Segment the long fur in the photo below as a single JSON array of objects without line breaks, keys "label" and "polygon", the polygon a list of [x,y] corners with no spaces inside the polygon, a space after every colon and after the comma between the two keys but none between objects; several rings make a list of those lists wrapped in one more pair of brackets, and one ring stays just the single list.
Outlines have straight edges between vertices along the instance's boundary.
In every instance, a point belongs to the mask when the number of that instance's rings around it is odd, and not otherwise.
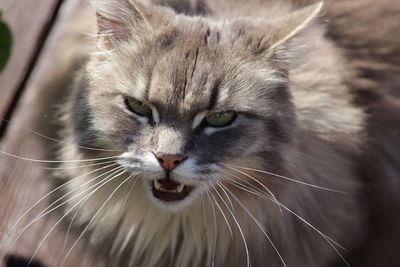
[{"label": "long fur", "polygon": [[[89,247],[100,250],[108,266],[247,266],[249,260],[253,266],[341,266],[350,258],[343,247],[357,253],[356,264],[367,267],[369,257],[381,263],[391,251],[374,251],[366,255],[376,241],[388,212],[375,207],[388,204],[369,189],[375,184],[382,195],[389,192],[391,212],[399,205],[398,197],[400,156],[398,116],[391,115],[399,111],[400,48],[398,15],[400,6],[388,0],[375,5],[369,0],[353,2],[343,1],[327,1],[324,8],[326,15],[321,12],[321,3],[293,13],[310,1],[230,1],[156,1],[160,5],[169,6],[182,13],[178,15],[168,8],[130,1],[96,1],[95,7],[103,23],[97,43],[99,51],[93,54],[78,76],[69,101],[63,107],[61,118],[65,143],[60,150],[59,157],[63,160],[89,159],[99,157],[120,156],[125,152],[147,160],[144,148],[151,145],[172,147],[161,140],[136,137],[134,142],[129,135],[138,130],[119,111],[124,108],[116,95],[130,94],[134,86],[136,96],[166,101],[173,107],[169,112],[183,114],[191,107],[204,105],[203,99],[212,82],[206,79],[200,91],[197,86],[203,78],[194,74],[185,84],[184,104],[178,101],[180,92],[172,87],[183,82],[188,68],[211,75],[231,77],[220,85],[219,96],[233,106],[240,105],[264,118],[268,125],[255,123],[243,134],[239,129],[236,135],[246,135],[246,140],[232,138],[221,156],[217,150],[229,136],[223,136],[214,145],[216,151],[199,151],[209,158],[216,154],[223,159],[218,175],[213,175],[203,191],[184,208],[177,207],[173,212],[151,201],[147,182],[152,174],[134,171],[134,179],[120,188],[106,204],[105,200],[130,173],[126,173],[102,187],[87,200],[74,219],[76,229],[86,229]],[[68,181],[98,167],[70,168],[75,163],[66,163],[56,176]],[[212,57],[199,53],[205,39],[206,47],[225,46]],[[94,181],[81,188],[82,180],[70,184],[66,192],[83,193]],[[246,181],[245,185],[258,190],[251,193],[232,185],[232,181]],[[150,86],[157,86],[165,91],[150,90],[146,69],[153,65]],[[88,112],[84,129],[76,129],[84,112]],[[111,150],[86,152],[75,145]],[[188,52],[188,63],[175,61],[184,51]],[[397,218],[392,213],[389,225],[394,225]],[[155,135],[166,136],[167,132],[160,129]],[[184,177],[179,182],[196,183]],[[385,235],[395,243],[395,239],[387,231]],[[376,35],[370,33],[370,27],[376,27]],[[66,210],[78,203],[77,197]],[[216,67],[207,64],[211,57]],[[320,23],[328,18],[328,27]],[[268,187],[274,195],[265,191],[263,186]],[[381,178],[378,182],[374,176],[377,172]],[[214,182],[216,176],[223,186]],[[391,266],[399,263],[394,258]],[[168,56],[162,58],[165,48]],[[84,181],[96,176],[90,174]],[[254,170],[267,170],[267,174]],[[296,179],[298,183],[283,178]]]}]

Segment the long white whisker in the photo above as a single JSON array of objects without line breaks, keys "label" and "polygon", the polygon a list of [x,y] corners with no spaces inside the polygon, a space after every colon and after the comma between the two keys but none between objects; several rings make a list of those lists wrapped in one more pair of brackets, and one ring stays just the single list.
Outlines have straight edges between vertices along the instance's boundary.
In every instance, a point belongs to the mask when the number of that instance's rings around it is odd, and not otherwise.
[{"label": "long white whisker", "polygon": [[[266,232],[264,228],[258,221],[254,216],[233,193],[221,183],[217,182],[217,184],[221,187],[225,187],[225,188],[228,192],[236,201],[246,212],[253,220],[257,225],[263,233],[265,237],[266,237],[273,248],[277,254],[281,261],[285,267],[287,266],[282,256],[270,237],[269,236]],[[220,197],[222,197],[221,194]]]},{"label": "long white whisker", "polygon": [[[71,143],[70,143],[53,138],[40,133],[21,126],[18,127],[26,131],[34,134],[41,137],[51,141],[63,144],[72,145],[76,147],[85,149],[90,150],[98,151],[115,152],[122,152],[118,150],[106,149],[102,149],[87,147],[78,145]],[[0,118],[0,120],[2,120],[8,123],[10,123],[12,122],[6,119]]]},{"label": "long white whisker", "polygon": [[[342,246],[331,238],[326,235],[319,230],[306,220],[283,204],[279,202],[275,202],[276,201],[264,193],[257,193],[250,190],[248,192],[256,195],[262,198],[264,198],[274,202],[279,205],[285,210],[289,212],[308,226],[315,231],[324,238],[327,242],[335,251],[341,258],[347,266],[351,267],[350,266],[349,264],[343,256],[337,249],[334,245],[335,245],[342,249],[348,253],[350,253],[347,249]],[[238,186],[234,183],[230,183],[233,185],[239,188],[241,187],[239,186]]]},{"label": "long white whisker", "polygon": [[250,168],[247,167],[237,166],[221,163],[221,165],[224,165],[229,167],[237,171],[239,171],[233,168],[235,168],[253,171],[270,175],[276,177],[286,180],[290,181],[307,186],[318,189],[327,191],[345,194],[347,193],[339,190],[333,189],[332,189],[320,186],[305,182],[301,181],[291,178],[281,175],[266,171]]},{"label": "long white whisker", "polygon": [[[131,185],[126,197],[125,198],[122,206],[121,207],[121,213],[123,212],[130,195],[138,179],[136,178]],[[125,239],[120,247],[118,252],[117,253],[117,258],[119,262],[119,260],[124,249],[129,241],[128,236],[126,236]],[[116,246],[117,242],[114,242],[112,247],[110,250],[110,251],[113,255],[114,253],[117,248]]]},{"label": "long white whisker", "polygon": [[121,210],[123,210],[125,207],[128,199],[135,185],[138,180],[139,179],[134,179],[134,181],[131,186],[127,194],[127,195],[124,200]]},{"label": "long white whisker", "polygon": [[[63,254],[65,251],[68,240],[68,237],[70,232],[72,228],[72,226],[78,213],[80,209],[83,205],[85,202],[84,200],[75,211],[73,216],[68,226],[66,234],[64,239],[63,246]],[[58,259],[59,260],[60,260],[61,254],[60,255]]]},{"label": "long white whisker", "polygon": [[80,200],[69,209],[53,226],[47,233],[41,241],[35,250],[29,262],[28,261],[28,266],[30,265],[33,259],[36,255],[38,251],[47,238],[50,234],[61,221],[78,205],[83,201],[89,198],[98,190],[106,184],[110,182],[120,176],[125,173],[125,170],[123,171],[114,177],[110,179],[100,186],[91,192],[91,193]]},{"label": "long white whisker", "polygon": [[[227,167],[234,170],[244,175],[252,180],[264,188],[271,196],[273,198],[276,200],[277,200],[277,199],[270,189],[263,184],[259,181],[250,175],[246,173],[239,170],[233,169],[235,168]],[[241,178],[234,175],[230,174],[232,176],[240,180],[242,180],[243,179],[239,179]],[[282,213],[281,207],[280,209],[281,213]]]},{"label": "long white whisker", "polygon": [[[259,192],[262,194],[264,194],[265,193],[254,185],[249,182],[234,175],[229,173],[223,173],[223,174],[231,176],[237,179],[233,179],[229,178],[226,176],[224,176],[224,180],[227,180],[233,183],[238,183],[242,186],[246,188],[250,191],[252,192],[255,191]],[[283,214],[282,208],[277,204],[275,203],[279,209],[282,214]],[[248,191],[244,189],[242,187],[241,189],[246,191]],[[275,197],[274,199],[276,199]]]},{"label": "long white whisker", "polygon": [[[218,202],[212,194],[211,195],[211,196],[217,206],[223,217],[227,225],[230,232],[231,237],[233,240],[233,232],[229,222],[222,209],[218,203]],[[225,205],[227,205],[226,201],[223,199],[221,199]]]},{"label": "long white whisker", "polygon": [[42,169],[53,170],[57,170],[74,169],[83,168],[88,167],[97,166],[110,163],[116,163],[116,161],[115,160],[111,160],[109,161],[105,161],[103,162],[90,164],[84,165],[71,166],[65,167],[39,167]]},{"label": "long white whisker", "polygon": [[205,191],[207,194],[209,202],[211,205],[213,213],[214,223],[214,242],[213,247],[212,262],[211,266],[214,267],[215,265],[216,246],[217,240],[217,224],[215,208],[210,196],[210,192],[209,191],[205,185],[203,185],[206,191]]},{"label": "long white whisker", "polygon": [[207,220],[206,216],[205,205],[203,197],[203,191],[201,194],[201,198],[203,211],[204,218],[203,216],[205,228],[206,234],[206,238],[208,238],[207,225]]},{"label": "long white whisker", "polygon": [[[255,187],[251,187],[243,184],[242,183],[228,178],[225,178],[223,179],[229,182],[237,187],[239,187],[238,188],[250,193],[255,194],[263,198],[265,193],[260,190],[259,189]],[[279,206],[278,203],[277,205]]]},{"label": "long white whisker", "polygon": [[[17,233],[10,237],[10,239],[18,239],[19,236],[34,223],[53,211],[62,206],[73,199],[74,199],[81,195],[92,188],[105,181],[105,180],[112,175],[110,175],[99,182],[95,184],[67,200],[53,208],[49,210],[48,209],[60,200],[61,199],[59,199],[54,202],[43,211],[30,222],[19,231]],[[111,171],[117,170],[114,172],[117,172],[122,169],[124,168],[122,167],[118,167],[114,169]],[[105,174],[102,174],[96,178],[89,181],[87,182],[90,182],[100,177]],[[68,193],[61,198],[63,198],[67,195],[71,194],[73,192]]]},{"label": "long white whisker", "polygon": [[[85,204],[88,199],[87,199],[83,202],[82,202],[76,210],[68,227],[65,239],[64,238],[63,252],[65,252],[65,250],[68,238],[69,233],[71,229],[76,216],[78,213],[81,207]],[[130,192],[131,192],[132,189],[137,180],[136,178],[135,180],[129,191],[129,192],[126,198],[125,199],[123,206],[125,206],[127,200]],[[113,174],[109,175],[112,176]]]},{"label": "long white whisker", "polygon": [[95,219],[100,212],[110,200],[118,190],[124,184],[130,179],[136,175],[137,174],[132,174],[118,185],[115,189],[102,205],[94,215],[93,217],[86,226],[80,235],[70,249],[66,255],[62,264],[62,267],[65,261],[68,257],[72,251],[73,249],[77,244],[87,230],[91,224]]},{"label": "long white whisker", "polygon": [[112,164],[105,166],[89,172],[79,176],[59,186],[48,193],[32,205],[25,213],[20,216],[10,229],[6,235],[1,243],[2,246],[6,240],[8,240],[10,235],[14,230],[21,220],[35,207],[46,198],[58,190],[75,181],[85,176],[95,172],[99,171],[103,169],[108,168],[117,164]]},{"label": "long white whisker", "polygon": [[68,200],[62,204],[59,205],[62,205],[71,200],[94,187],[108,178],[112,176],[116,173],[123,169],[123,167],[122,166],[118,166],[95,177],[85,182],[72,190],[69,191],[51,204],[44,210],[38,215],[40,215],[45,212],[49,209],[56,205],[63,199],[72,194],[79,189],[92,182],[99,179],[104,176],[109,175],[105,178],[104,178],[99,182],[91,186]]},{"label": "long white whisker", "polygon": [[[231,200],[229,196],[223,187],[220,187],[224,194],[227,198],[231,207],[234,212],[235,210],[235,208],[232,201]],[[218,181],[217,182],[218,184]]]},{"label": "long white whisker", "polygon": [[[250,267],[251,263],[250,262],[250,256],[248,247],[247,242],[244,235],[243,231],[239,223],[234,215],[233,211],[228,207],[227,208],[229,212],[230,212],[231,216],[235,222],[241,235],[245,247],[247,263],[247,267]],[[216,191],[216,190],[212,184],[213,183],[209,182],[210,186]],[[211,195],[211,192],[210,193]]]},{"label": "long white whisker", "polygon": [[55,163],[74,162],[84,162],[97,161],[111,159],[116,159],[119,157],[117,156],[108,157],[98,158],[89,159],[77,160],[63,160],[65,161],[59,160],[46,160],[32,159],[15,155],[9,153],[4,151],[0,151],[0,153],[11,157],[19,159],[33,162],[50,163]]}]

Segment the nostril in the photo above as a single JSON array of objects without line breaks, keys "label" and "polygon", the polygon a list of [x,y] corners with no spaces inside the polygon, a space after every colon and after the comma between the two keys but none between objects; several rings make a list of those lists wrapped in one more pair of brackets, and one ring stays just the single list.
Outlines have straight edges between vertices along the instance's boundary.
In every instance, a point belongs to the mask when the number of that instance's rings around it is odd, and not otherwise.
[{"label": "nostril", "polygon": [[179,155],[174,155],[158,153],[156,154],[154,154],[160,164],[165,170],[169,171],[173,169],[185,159],[187,158]]}]

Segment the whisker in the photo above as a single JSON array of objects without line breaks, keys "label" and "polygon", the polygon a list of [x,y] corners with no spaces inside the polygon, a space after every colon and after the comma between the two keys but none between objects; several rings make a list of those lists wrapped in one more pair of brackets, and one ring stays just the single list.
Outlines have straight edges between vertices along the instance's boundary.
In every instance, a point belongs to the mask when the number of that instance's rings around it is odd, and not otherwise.
[{"label": "whisker", "polygon": [[[70,222],[67,230],[65,240],[64,238],[63,252],[65,252],[66,244],[67,244],[68,236],[70,232],[74,221],[77,214],[80,209],[84,204],[87,201],[85,200],[86,201],[82,202],[76,210]],[[123,206],[125,206],[126,202],[131,191],[137,180],[136,178],[134,181],[134,182],[131,187],[126,198],[125,199]],[[112,176],[113,174],[109,175]]]},{"label": "whisker", "polygon": [[[55,205],[63,199],[72,194],[80,188],[81,188],[88,184],[93,182],[93,181],[97,180],[106,175],[109,175],[105,178],[104,178],[99,182],[91,186],[80,193],[76,195],[80,195],[85,192],[89,190],[113,175],[123,169],[123,167],[122,166],[118,166],[97,176],[85,182],[72,190],[69,191],[51,204],[45,209],[42,213],[44,212]],[[65,203],[75,198],[71,198],[65,202],[63,203]]]},{"label": "whisker", "polygon": [[[235,211],[235,208],[229,196],[223,187],[220,187],[224,194],[227,198],[233,211]],[[218,184],[218,181],[217,182]]]},{"label": "whisker", "polygon": [[[70,249],[66,255],[62,264],[63,267],[65,261],[68,257],[72,251],[73,249],[77,244],[89,227],[94,220],[100,212],[110,200],[118,190],[118,189],[122,187],[122,185],[126,183],[127,181],[133,177],[135,177],[136,173],[131,175],[119,184],[111,194],[102,205],[98,210],[93,217],[86,226],[80,235]],[[124,170],[123,174],[125,172]]]},{"label": "whisker", "polygon": [[[350,267],[349,263],[348,263],[344,257],[337,249],[334,245],[335,245],[344,250],[345,252],[350,253],[349,250],[348,250],[335,241],[334,240],[323,233],[310,223],[295,212],[290,209],[286,206],[278,201],[279,202],[274,202],[276,201],[264,193],[263,194],[259,194],[254,192],[245,190],[246,191],[250,193],[254,194],[262,198],[264,198],[276,203],[276,204],[280,205],[283,209],[287,211],[293,215],[304,223],[319,234],[323,238],[327,241],[327,243],[331,246],[344,262],[346,265]],[[234,183],[230,183],[233,185],[239,188],[241,188]]]},{"label": "whisker", "polygon": [[[121,217],[126,205],[128,199],[138,179],[134,179],[134,180],[124,200],[123,204],[120,209],[121,213]],[[123,243],[120,247],[119,251],[117,253],[117,258],[119,259],[124,249],[129,241],[126,237]],[[117,248],[117,242],[113,242],[113,244],[110,250],[110,255],[114,254]]]},{"label": "whisker", "polygon": [[[66,234],[64,239],[63,246],[63,254],[65,251],[68,240],[68,237],[70,232],[72,228],[72,226],[78,213],[80,209],[83,205],[85,201],[83,201],[75,211],[73,216],[68,226]],[[57,262],[60,261],[61,254],[60,254]]]},{"label": "whisker", "polygon": [[[287,267],[287,266],[282,256],[270,237],[269,236],[266,232],[263,226],[256,220],[254,216],[232,192],[221,183],[217,182],[217,184],[221,187],[225,187],[225,188],[228,192],[236,201],[246,212],[253,220],[257,225],[263,233],[265,237],[266,237],[273,248],[277,254],[279,258],[285,267]],[[222,196],[217,192],[221,199]]]},{"label": "whisker", "polygon": [[[254,185],[250,183],[250,182],[240,178],[240,177],[234,175],[230,173],[221,172],[222,174],[232,176],[230,177],[234,177],[231,179],[226,176],[224,176],[224,180],[228,180],[234,183],[238,183],[243,186],[245,186],[244,184],[246,184],[246,186],[249,190],[255,190],[261,192],[262,194],[265,193],[271,193],[269,192],[264,192],[258,188]],[[283,214],[283,212],[280,206],[276,204],[282,214]],[[274,199],[278,200],[276,198],[276,197]],[[233,179],[234,178],[236,179]]]},{"label": "whisker", "polygon": [[[98,151],[115,152],[122,152],[119,150],[106,149],[102,149],[87,147],[78,145],[53,138],[40,133],[24,127],[22,126],[18,126],[18,128],[34,134],[48,140],[59,143],[63,144],[72,145],[76,147],[85,149],[90,150]],[[10,123],[12,122],[6,119],[0,118],[0,120],[4,121],[5,122]]]},{"label": "whisker", "polygon": [[327,191],[345,194],[347,193],[339,190],[324,187],[309,183],[301,181],[291,178],[281,175],[270,172],[247,167],[237,166],[221,163],[221,164],[229,167],[234,170],[239,171],[235,168],[253,171],[270,175],[276,177],[286,180],[290,181],[307,186],[318,189]]},{"label": "whisker", "polygon": [[[233,240],[233,232],[228,220],[224,213],[222,209],[213,195],[210,195],[214,201],[222,215],[227,225],[230,232],[231,237]],[[223,201],[226,206],[227,204],[223,198],[222,201]]]},{"label": "whisker", "polygon": [[[59,200],[65,198],[65,196],[69,195],[74,192],[72,191],[71,191],[59,199],[54,202],[50,205],[29,223],[20,230],[15,234],[8,239],[17,239],[34,223],[39,220],[43,217],[62,206],[73,199],[74,199],[81,195],[92,188],[105,181],[106,179],[110,177],[115,173],[124,168],[122,167],[118,167],[108,172],[115,171],[114,173],[101,180],[101,181],[95,184],[67,200],[53,208],[49,210],[48,209],[55,205],[55,203],[59,202]],[[106,174],[104,173],[97,177],[87,182],[87,183],[99,178],[100,177]],[[83,186],[82,184],[80,187]]]},{"label": "whisker", "polygon": [[9,237],[9,236],[23,218],[35,207],[46,198],[58,190],[77,180],[78,180],[83,177],[92,173],[99,171],[103,169],[108,168],[117,164],[111,164],[106,166],[105,166],[89,172],[79,176],[59,186],[48,193],[32,205],[25,213],[20,216],[10,229],[6,235],[1,243],[1,246]]},{"label": "whisker", "polygon": [[111,161],[99,162],[101,163],[96,163],[85,165],[70,166],[66,167],[40,167],[41,169],[54,170],[58,170],[75,169],[87,167],[97,166],[109,163],[116,163],[116,161],[114,160],[109,160]]},{"label": "whisker", "polygon": [[125,173],[125,170],[120,173],[107,181],[103,184],[91,192],[91,193],[80,200],[69,209],[53,226],[47,233],[41,241],[35,250],[29,262],[28,261],[28,266],[30,265],[33,259],[36,255],[38,251],[47,238],[50,234],[61,221],[78,205],[83,201],[85,200],[85,201],[89,198],[98,190],[106,184],[110,182],[120,176]]},{"label": "whisker", "polygon": [[126,197],[125,198],[121,209],[123,210],[125,207],[128,199],[135,185],[138,180],[139,179],[134,179],[134,181],[131,186],[128,192]]},{"label": "whisker", "polygon": [[201,197],[203,212],[204,218],[203,216],[205,228],[206,234],[206,238],[208,238],[207,225],[207,221],[205,207],[203,196],[203,192],[201,193]]},{"label": "whisker", "polygon": [[[116,255],[117,261],[118,262],[119,262],[121,257],[124,250],[128,244],[130,239],[131,231],[130,229],[129,234],[128,233],[125,237],[117,252],[116,251],[117,257]],[[125,198],[121,209],[121,213],[122,213],[126,205],[128,199],[135,185],[138,180],[138,178],[135,178]],[[113,242],[113,245],[111,249],[110,250],[110,255],[114,254],[117,249],[117,242]]]},{"label": "whisker", "polygon": [[[239,170],[233,169],[235,168],[227,167],[230,168],[244,175],[252,180],[264,188],[271,196],[273,198],[276,200],[277,200],[277,199],[270,189],[263,184],[255,178],[248,174]],[[241,178],[234,175],[230,174],[232,176],[238,179],[242,180],[243,179],[239,179]],[[280,209],[281,213],[282,213],[281,207]]]},{"label": "whisker", "polygon": [[[214,235],[213,244],[210,244],[212,241],[210,237],[211,237],[208,233],[207,229],[208,221],[206,218],[206,214],[207,214],[208,213],[209,209],[208,207],[212,205],[212,204],[210,197],[206,189],[206,185],[202,181],[202,187],[205,188],[205,191],[203,192],[201,192],[201,198],[202,202],[203,210],[204,217],[205,231],[208,247],[213,247],[213,252],[211,260],[211,263],[207,264],[208,265],[215,266],[215,262],[217,235],[216,236],[217,229],[216,231],[217,227],[215,217],[214,218]],[[203,193],[205,192],[209,202],[211,205],[208,206],[207,209],[207,213],[206,212],[206,210],[203,197],[204,196]]]},{"label": "whisker", "polygon": [[210,196],[210,193],[206,186],[203,188],[205,188],[208,198],[209,202],[211,205],[213,213],[214,223],[214,242],[213,247],[212,262],[211,266],[214,267],[215,265],[216,246],[217,238],[217,224],[215,208]]},{"label": "whisker", "polygon": [[46,160],[32,159],[15,155],[8,153],[4,151],[0,151],[0,153],[11,157],[19,159],[33,162],[50,163],[55,163],[74,162],[84,162],[97,161],[111,159],[116,159],[119,157],[117,156],[108,157],[98,158],[89,159],[77,160]]},{"label": "whisker", "polygon": [[[248,247],[247,242],[244,235],[243,231],[237,219],[232,211],[228,206],[227,208],[229,212],[230,212],[231,216],[235,222],[241,235],[245,247],[247,263],[247,267],[250,267],[251,263],[250,262],[250,256]],[[216,190],[212,184],[213,183],[209,182],[210,186],[216,191]],[[210,193],[211,195],[211,192]]]},{"label": "whisker", "polygon": [[248,192],[253,194],[257,194],[258,196],[263,197],[264,192],[255,187],[252,188],[252,187],[245,185],[237,181],[231,179],[227,179],[225,176],[224,180],[230,182],[232,184],[233,184],[240,189],[241,189]]}]

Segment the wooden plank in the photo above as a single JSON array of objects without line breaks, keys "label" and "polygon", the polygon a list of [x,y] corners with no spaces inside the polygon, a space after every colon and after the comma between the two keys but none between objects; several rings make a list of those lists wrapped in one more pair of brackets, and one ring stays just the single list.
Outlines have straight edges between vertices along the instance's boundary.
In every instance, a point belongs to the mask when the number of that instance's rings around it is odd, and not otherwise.
[{"label": "wooden plank", "polygon": [[[61,97],[62,93],[52,86],[52,81],[56,80],[60,83],[68,83],[59,74],[71,68],[71,64],[66,63],[68,58],[78,54],[84,50],[81,46],[77,47],[70,43],[70,47],[64,42],[70,34],[75,16],[82,7],[82,0],[68,0],[61,6],[59,15],[40,55],[39,60],[29,80],[25,91],[17,106],[12,121],[9,125],[0,146],[1,151],[28,158],[39,159],[48,159],[57,144],[34,134],[26,129],[37,131],[55,138],[54,131],[51,127],[54,110],[54,101]],[[23,160],[0,154],[0,239],[7,234],[21,215],[38,200],[52,189],[54,180],[47,171],[42,168],[48,166],[41,163]],[[7,253],[21,255],[30,258],[46,234],[57,222],[61,216],[57,215],[47,216],[35,223],[14,243],[8,243],[0,247],[0,259]],[[65,236],[65,231],[57,227],[42,244],[35,257],[48,266],[52,267],[61,266],[61,261],[77,237],[70,234],[65,251],[63,251]],[[63,266],[68,267],[102,266],[101,262],[94,262],[87,253],[81,251],[82,244],[80,242],[75,248]],[[34,217],[50,203],[52,199],[46,199],[24,218],[14,229],[18,230],[32,221]]]},{"label": "wooden plank", "polygon": [[14,0],[4,1],[0,1],[0,9],[3,14],[2,19],[8,23],[11,28],[13,35],[14,43],[10,60],[7,65],[6,69],[0,75],[0,118],[4,118],[7,111],[18,89],[29,71],[29,67],[38,49],[44,34],[50,22],[60,0]]}]

